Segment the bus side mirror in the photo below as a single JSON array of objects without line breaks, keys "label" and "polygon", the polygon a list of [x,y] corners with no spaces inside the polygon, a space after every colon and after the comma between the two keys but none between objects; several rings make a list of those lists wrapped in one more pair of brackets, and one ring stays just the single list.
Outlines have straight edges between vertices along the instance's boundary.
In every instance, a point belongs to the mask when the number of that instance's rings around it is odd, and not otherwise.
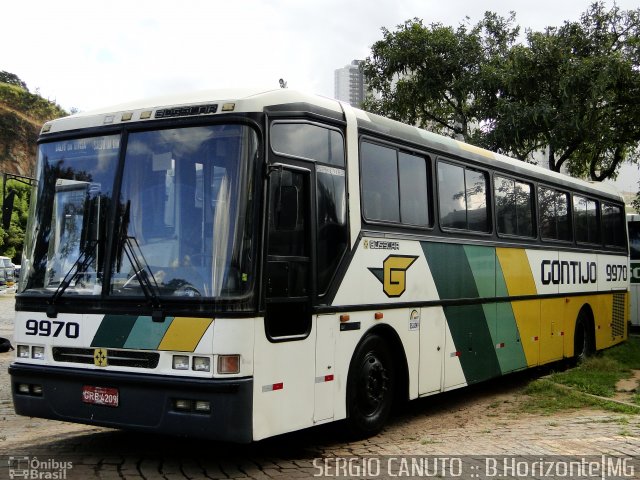
[{"label": "bus side mirror", "polygon": [[9,229],[13,210],[15,195],[16,191],[11,191],[3,201],[2,214],[2,225],[5,231]]}]

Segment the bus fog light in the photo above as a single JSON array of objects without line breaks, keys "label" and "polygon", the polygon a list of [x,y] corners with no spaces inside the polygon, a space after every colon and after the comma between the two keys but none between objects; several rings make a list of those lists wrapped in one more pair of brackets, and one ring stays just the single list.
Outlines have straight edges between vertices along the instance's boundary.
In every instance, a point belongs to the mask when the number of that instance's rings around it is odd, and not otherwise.
[{"label": "bus fog light", "polygon": [[218,373],[223,374],[235,374],[239,373],[240,369],[240,355],[218,355],[218,363],[217,365]]},{"label": "bus fog light", "polygon": [[28,384],[18,384],[18,392],[22,394],[29,394],[30,392],[30,388]]},{"label": "bus fog light", "polygon": [[185,411],[190,411],[192,407],[192,402],[191,400],[181,399],[176,399],[174,405],[176,410]]},{"label": "bus fog light", "polygon": [[44,347],[40,346],[35,346],[33,347],[32,348],[32,353],[31,357],[34,359],[40,360],[44,360],[45,356],[45,351]]},{"label": "bus fog light", "polygon": [[197,356],[193,358],[193,370],[203,372],[209,372],[211,369],[211,365],[210,358],[206,357],[197,357]]},{"label": "bus fog light", "polygon": [[178,355],[174,355],[173,358],[173,369],[180,370],[188,370],[189,368],[189,358],[188,356]]},{"label": "bus fog light", "polygon": [[20,358],[29,358],[29,346],[27,345],[18,345],[17,348],[17,357]]},{"label": "bus fog light", "polygon": [[34,395],[41,396],[43,392],[43,389],[41,385],[33,385],[32,388],[32,392]]},{"label": "bus fog light", "polygon": [[197,412],[206,413],[210,412],[211,408],[210,406],[210,402],[206,401],[196,401],[195,404],[195,411]]}]

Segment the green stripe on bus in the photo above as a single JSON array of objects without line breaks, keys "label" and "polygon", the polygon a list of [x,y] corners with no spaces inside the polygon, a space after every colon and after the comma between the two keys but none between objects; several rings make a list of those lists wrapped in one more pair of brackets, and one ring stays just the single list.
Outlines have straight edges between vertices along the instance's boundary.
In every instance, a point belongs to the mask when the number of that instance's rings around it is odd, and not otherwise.
[{"label": "green stripe on bus", "polygon": [[91,347],[122,348],[126,341],[138,317],[130,315],[105,315],[91,343]]},{"label": "green stripe on bus", "polygon": [[[496,304],[496,336],[494,340],[496,347],[497,356],[502,372],[505,373],[526,368],[527,364],[526,358],[522,344],[520,334],[511,303],[505,303]],[[496,297],[508,297],[508,291],[500,262],[496,259]]]},{"label": "green stripe on bus", "polygon": [[496,290],[495,274],[496,266],[495,248],[478,246],[464,246],[464,251],[470,266],[479,296],[485,298],[494,298]]},{"label": "green stripe on bus", "polygon": [[157,350],[167,330],[172,322],[173,318],[169,317],[163,322],[154,322],[150,316],[139,316],[124,345],[125,349]]},{"label": "green stripe on bus", "polygon": [[[489,303],[480,305],[456,306],[443,308],[457,350],[460,354],[461,367],[469,384],[527,367],[526,361],[513,311],[510,303]],[[497,260],[495,248],[491,247],[422,242],[422,246],[441,299],[490,298],[509,296],[501,265]]]},{"label": "green stripe on bus", "polygon": [[505,297],[509,296],[508,290],[501,265],[496,255],[496,274],[495,279],[496,279],[495,283],[496,297]]},{"label": "green stripe on bus", "polygon": [[456,350],[459,354],[460,363],[466,380],[468,384],[474,383],[501,375],[501,371],[493,341],[482,305],[464,305],[462,306],[444,307],[444,311]]},{"label": "green stripe on bus", "polygon": [[421,242],[422,247],[438,292],[440,299],[478,298],[478,290],[463,246],[440,243]]},{"label": "green stripe on bus", "polygon": [[519,332],[511,303],[501,303],[496,305],[497,322],[496,337],[495,341],[497,356],[502,373],[506,373],[526,368],[527,364]]}]

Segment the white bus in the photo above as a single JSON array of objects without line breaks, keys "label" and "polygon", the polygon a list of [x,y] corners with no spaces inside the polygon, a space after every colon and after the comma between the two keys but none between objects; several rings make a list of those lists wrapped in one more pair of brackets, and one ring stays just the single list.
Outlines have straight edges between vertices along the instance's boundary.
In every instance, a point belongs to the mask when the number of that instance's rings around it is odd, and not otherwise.
[{"label": "white bus", "polygon": [[630,322],[633,327],[640,327],[640,306],[639,302],[640,288],[640,215],[636,214],[627,214],[627,221],[629,241],[630,263],[630,287],[631,303]]},{"label": "white bus", "polygon": [[113,427],[245,442],[343,419],[353,431],[370,436],[382,428],[394,403],[454,389],[512,372],[605,348],[627,339],[629,272],[623,199],[611,189],[577,180],[356,109],[334,100],[283,89],[271,91],[217,91],[144,101],[47,122],[40,135],[37,172],[16,306],[15,335],[17,355],[10,368],[14,405],[18,414]]}]

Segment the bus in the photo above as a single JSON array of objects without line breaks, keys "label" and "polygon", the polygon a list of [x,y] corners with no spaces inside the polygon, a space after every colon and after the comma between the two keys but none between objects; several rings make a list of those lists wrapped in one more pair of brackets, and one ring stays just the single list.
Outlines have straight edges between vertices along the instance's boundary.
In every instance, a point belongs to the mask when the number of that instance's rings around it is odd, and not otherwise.
[{"label": "bus", "polygon": [[269,90],[222,90],[137,102],[47,122],[40,133],[36,176],[16,307],[15,329],[16,357],[10,367],[13,401],[17,414],[93,425],[245,443],[341,419],[357,435],[373,435],[384,427],[393,405],[567,358],[579,358],[627,339],[629,267],[623,198],[605,185],[587,183],[357,109],[335,100],[285,89]]},{"label": "bus", "polygon": [[630,325],[634,328],[640,327],[640,307],[639,303],[640,287],[640,214],[627,214],[627,221],[629,242],[630,264],[630,292],[631,300]]}]

